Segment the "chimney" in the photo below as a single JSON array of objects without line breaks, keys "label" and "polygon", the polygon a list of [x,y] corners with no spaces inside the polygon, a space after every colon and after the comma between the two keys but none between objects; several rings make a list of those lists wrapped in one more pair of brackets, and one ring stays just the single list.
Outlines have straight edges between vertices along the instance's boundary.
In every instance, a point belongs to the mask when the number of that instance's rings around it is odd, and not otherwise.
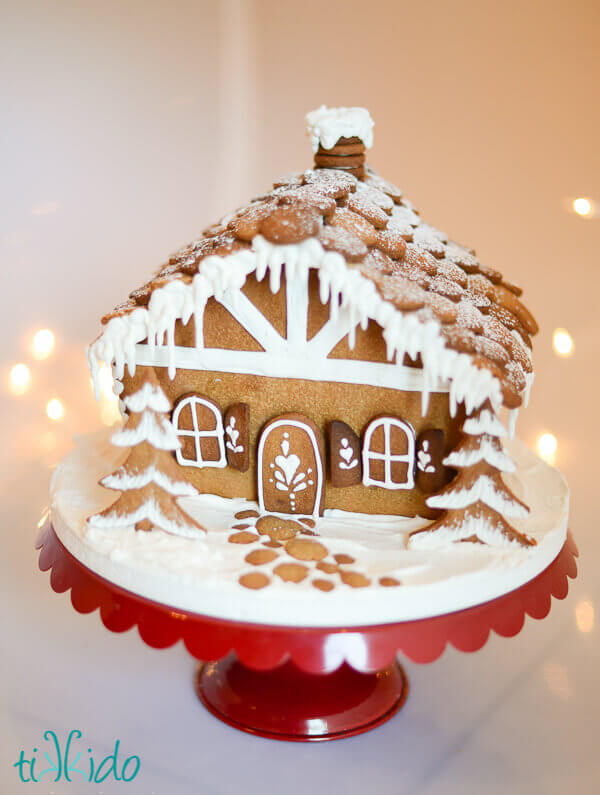
[{"label": "chimney", "polygon": [[306,115],[307,131],[311,138],[314,155],[315,168],[330,168],[342,170],[351,173],[358,178],[365,178],[365,149],[372,147],[374,123],[367,109],[357,107],[349,108],[328,108],[324,105]]}]

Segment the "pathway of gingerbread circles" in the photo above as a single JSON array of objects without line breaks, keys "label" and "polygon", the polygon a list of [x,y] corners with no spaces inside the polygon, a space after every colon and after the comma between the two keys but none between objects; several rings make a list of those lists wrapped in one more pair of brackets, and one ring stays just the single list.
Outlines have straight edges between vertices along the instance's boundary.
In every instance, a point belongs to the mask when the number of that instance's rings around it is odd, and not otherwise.
[{"label": "pathway of gingerbread circles", "polygon": [[[314,531],[315,521],[305,518],[296,520],[284,518],[270,514],[262,515],[252,509],[235,513],[238,523],[232,526],[233,533],[228,537],[229,543],[241,545],[256,545],[245,556],[244,560],[251,568],[239,577],[240,584],[248,589],[257,590],[270,586],[276,577],[287,583],[298,584],[310,577],[311,585],[324,592],[330,592],[340,584],[355,588],[372,587],[373,581],[351,566],[356,563],[355,558],[347,554],[332,554]],[[393,587],[401,584],[399,580],[389,576],[382,576],[376,582],[382,587]]]}]

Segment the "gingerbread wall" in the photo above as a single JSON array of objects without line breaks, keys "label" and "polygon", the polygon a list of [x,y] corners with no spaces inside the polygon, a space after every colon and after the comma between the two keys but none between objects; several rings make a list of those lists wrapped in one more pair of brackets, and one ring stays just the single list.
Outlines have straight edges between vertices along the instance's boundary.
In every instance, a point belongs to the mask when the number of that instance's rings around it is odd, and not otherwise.
[{"label": "gingerbread wall", "polygon": [[[250,406],[250,467],[245,474],[228,467],[224,469],[185,467],[186,477],[201,491],[228,497],[241,497],[257,500],[256,473],[256,449],[260,432],[267,421],[281,414],[298,412],[312,419],[326,436],[329,423],[340,418],[360,434],[371,419],[381,414],[396,415],[409,422],[417,434],[428,427],[445,429],[447,452],[458,442],[459,418],[450,419],[447,394],[432,394],[426,417],[421,417],[421,397],[419,392],[406,392],[359,385],[327,383],[304,380],[283,380],[258,376],[203,371],[179,370],[171,382],[165,368],[155,368],[161,385],[172,402],[188,392],[197,392],[208,396],[217,403],[223,413],[232,403],[245,402]],[[419,489],[391,491],[383,488],[358,485],[342,488],[333,487],[327,474],[324,507],[358,512],[434,516],[425,506],[425,496]],[[134,378],[127,376],[124,381],[126,394],[139,387],[144,369],[139,367]]]},{"label": "gingerbread wall", "polygon": [[[165,368],[155,368],[161,385],[174,405],[181,396],[192,392],[204,395],[216,402],[223,414],[233,404],[243,402],[249,405],[250,445],[250,467],[243,473],[229,467],[223,469],[184,467],[186,476],[199,491],[257,500],[256,452],[259,436],[265,424],[278,415],[294,412],[310,418],[327,438],[330,423],[336,419],[345,422],[361,437],[368,423],[375,417],[385,414],[399,417],[411,424],[417,437],[422,430],[434,428],[444,430],[446,453],[458,442],[461,415],[451,419],[447,393],[431,394],[427,415],[421,416],[421,393],[361,385],[180,369],[171,382]],[[418,487],[408,490],[390,490],[375,486],[365,487],[361,484],[342,487],[333,487],[329,474],[329,451],[326,449],[326,472],[324,507],[369,513],[435,516],[425,505],[425,495]],[[211,298],[207,305],[204,317],[204,339],[206,347],[261,351],[260,346],[223,306]],[[380,328],[372,321],[366,331],[358,330],[354,349],[350,348],[347,338],[338,343],[329,357],[371,361],[387,361]],[[285,280],[279,293],[272,294],[266,282],[260,283],[250,276],[243,291],[259,308],[280,334],[285,334]],[[321,304],[318,298],[316,276],[311,274],[308,337],[313,337],[329,317],[329,306]],[[194,318],[185,326],[178,324],[176,331],[176,345],[194,346]],[[133,379],[126,373],[124,380],[125,395],[136,390],[145,368],[139,366]]]}]

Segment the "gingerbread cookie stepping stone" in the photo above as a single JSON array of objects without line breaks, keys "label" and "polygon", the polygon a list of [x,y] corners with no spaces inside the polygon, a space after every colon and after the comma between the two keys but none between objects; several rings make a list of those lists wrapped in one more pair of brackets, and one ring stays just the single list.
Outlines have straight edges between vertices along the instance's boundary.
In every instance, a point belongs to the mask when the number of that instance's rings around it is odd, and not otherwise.
[{"label": "gingerbread cookie stepping stone", "polygon": [[324,572],[324,573],[331,574],[335,573],[339,571],[339,565],[325,561],[323,560],[317,563],[316,568]]},{"label": "gingerbread cookie stepping stone", "polygon": [[270,581],[269,577],[260,572],[252,572],[239,577],[239,583],[248,589],[257,590],[261,589],[269,585]]},{"label": "gingerbread cookie stepping stone", "polygon": [[334,589],[335,585],[331,581],[323,579],[314,579],[311,583],[314,587],[324,592],[329,592]]},{"label": "gingerbread cookie stepping stone", "polygon": [[278,557],[278,553],[269,549],[256,549],[246,555],[245,560],[246,562],[257,566],[266,564],[271,562]]},{"label": "gingerbread cookie stepping stone", "polygon": [[369,586],[371,582],[366,576],[358,572],[348,571],[344,571],[340,573],[341,580],[346,584],[354,588],[360,588]]},{"label": "gingerbread cookie stepping stone", "polygon": [[340,553],[333,556],[338,564],[351,564],[355,562],[355,558],[347,554]]},{"label": "gingerbread cookie stepping stone", "polygon": [[322,544],[313,540],[298,538],[290,540],[285,546],[285,549],[288,554],[298,560],[313,561],[320,561],[329,554],[327,548]]},{"label": "gingerbread cookie stepping stone", "polygon": [[249,544],[259,540],[259,538],[256,534],[245,531],[240,531],[229,536],[228,541],[234,544]]},{"label": "gingerbread cookie stepping stone", "polygon": [[235,518],[241,520],[246,519],[255,518],[259,517],[259,513],[254,510],[245,510],[239,512],[235,514]]},{"label": "gingerbread cookie stepping stone", "polygon": [[287,582],[299,583],[307,577],[308,573],[308,568],[302,564],[290,563],[282,563],[274,568],[274,573],[282,579]]},{"label": "gingerbread cookie stepping stone", "polygon": [[261,517],[256,521],[256,530],[262,535],[269,535],[272,540],[285,541],[293,538],[299,533],[303,531],[302,526],[293,520],[270,515]]}]

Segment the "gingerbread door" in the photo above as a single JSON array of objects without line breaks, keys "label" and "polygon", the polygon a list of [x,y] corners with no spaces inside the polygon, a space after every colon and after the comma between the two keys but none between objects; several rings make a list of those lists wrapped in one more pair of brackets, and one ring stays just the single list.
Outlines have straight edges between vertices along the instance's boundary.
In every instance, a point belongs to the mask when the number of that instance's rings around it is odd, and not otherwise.
[{"label": "gingerbread door", "polygon": [[299,414],[286,414],[269,421],[263,429],[258,446],[257,472],[259,507],[264,512],[302,516],[318,516],[322,506],[324,486],[324,444],[321,432],[311,420]]}]

